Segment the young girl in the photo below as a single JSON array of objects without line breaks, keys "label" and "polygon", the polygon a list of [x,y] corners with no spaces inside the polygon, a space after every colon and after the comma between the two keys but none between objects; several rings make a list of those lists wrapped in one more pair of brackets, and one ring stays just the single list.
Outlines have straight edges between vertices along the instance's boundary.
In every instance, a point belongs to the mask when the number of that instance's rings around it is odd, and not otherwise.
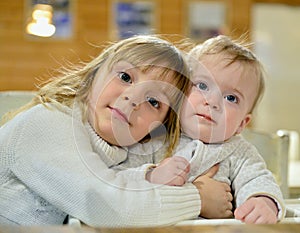
[{"label": "young girl", "polygon": [[195,185],[188,184],[180,188],[164,186],[156,187],[144,181],[132,181],[121,172],[116,174],[110,167],[124,161],[128,153],[124,147],[146,139],[150,131],[163,123],[166,129],[171,150],[175,145],[179,135],[177,114],[183,95],[188,89],[189,81],[185,76],[186,66],[180,52],[169,42],[154,36],[138,36],[113,44],[104,50],[100,55],[84,66],[71,71],[67,70],[63,76],[55,78],[39,90],[35,98],[11,117],[0,129],[0,224],[18,224],[22,225],[45,224],[62,224],[67,215],[71,215],[92,226],[128,226],[168,224],[197,216],[200,209],[200,200],[199,191]]}]

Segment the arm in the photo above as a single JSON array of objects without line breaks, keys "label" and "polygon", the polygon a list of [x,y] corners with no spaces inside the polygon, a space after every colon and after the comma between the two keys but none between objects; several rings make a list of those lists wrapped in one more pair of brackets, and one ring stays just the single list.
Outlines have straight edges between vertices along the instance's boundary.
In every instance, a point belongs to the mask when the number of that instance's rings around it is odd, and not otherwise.
[{"label": "arm", "polygon": [[[219,166],[215,165],[204,174],[203,174],[194,180],[193,183],[197,188],[200,194],[201,198],[201,211],[200,216],[207,218],[228,218],[233,216],[232,209],[232,202],[233,198],[231,192],[230,186],[226,183],[215,181],[212,177],[217,173]],[[187,161],[182,157],[175,156],[166,159],[160,164],[154,168],[146,174],[146,178],[149,182],[156,183],[172,185],[182,185],[186,182],[189,169],[189,165]]]},{"label": "arm", "polygon": [[177,186],[181,186],[185,184],[187,180],[189,171],[190,171],[190,167],[189,163],[185,158],[177,156],[173,156],[165,159],[155,167],[149,169],[149,170],[146,174],[146,180],[147,180],[152,183],[159,184],[171,185]]},{"label": "arm", "polygon": [[44,109],[44,111],[35,111],[19,125],[20,135],[12,146],[15,157],[15,162],[11,169],[18,178],[35,193],[56,207],[90,225],[95,226],[141,226],[171,224],[179,221],[197,217],[200,211],[200,197],[197,189],[191,184],[186,184],[182,187],[160,186],[154,185],[142,180],[129,180],[123,172],[116,173],[105,164],[94,151],[85,128],[73,117],[57,111],[51,111]]},{"label": "arm", "polygon": [[[259,154],[255,147],[241,138],[240,144],[235,154],[231,158],[235,167],[231,169],[232,186],[235,193],[237,209],[236,210],[236,218],[248,222],[256,221],[252,219],[257,219],[257,223],[265,223],[274,222],[274,215],[277,221],[284,217],[285,209],[282,196],[280,189],[271,172],[267,170],[266,165],[263,159]],[[256,212],[257,206],[264,207],[262,210]],[[250,220],[245,216],[246,212],[249,216]],[[275,208],[273,208],[275,204]]]}]

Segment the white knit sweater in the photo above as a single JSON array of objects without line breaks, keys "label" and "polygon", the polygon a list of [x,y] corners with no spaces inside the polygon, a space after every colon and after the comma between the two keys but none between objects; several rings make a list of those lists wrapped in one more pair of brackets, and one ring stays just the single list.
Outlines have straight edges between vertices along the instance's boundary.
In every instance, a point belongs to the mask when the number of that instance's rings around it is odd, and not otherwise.
[{"label": "white knit sweater", "polygon": [[[235,206],[239,206],[249,198],[253,196],[263,195],[268,196],[276,202],[279,210],[278,220],[281,220],[285,214],[285,208],[281,191],[272,174],[267,168],[265,162],[255,147],[244,139],[241,135],[234,136],[227,142],[220,144],[205,144],[199,140],[193,140],[183,135],[180,137],[180,142],[174,155],[185,157],[190,162],[191,168],[189,176],[189,181],[193,181],[198,176],[202,174],[214,165],[218,163],[220,164],[219,170],[213,178],[219,181],[225,182],[231,186],[234,199]],[[132,177],[138,178],[136,171],[139,171],[142,180],[146,178],[142,170],[159,162],[162,158],[165,147],[160,140],[154,140],[150,144],[138,144],[129,148],[128,158],[122,163],[114,167],[115,171],[127,170],[127,173],[132,172]]]},{"label": "white knit sweater", "polygon": [[20,114],[0,128],[0,224],[19,224],[23,225],[48,224],[61,224],[68,214],[91,226],[148,226],[172,224],[179,221],[197,217],[200,211],[201,202],[198,191],[193,184],[187,184],[182,187],[159,186],[151,184],[142,179],[135,179],[130,172],[124,171],[116,172],[109,168],[125,160],[127,155],[126,150],[108,145],[105,141],[98,137],[90,126],[82,123],[80,111],[70,109],[65,107],[59,110],[49,105],[48,108],[38,105],[27,111]]}]

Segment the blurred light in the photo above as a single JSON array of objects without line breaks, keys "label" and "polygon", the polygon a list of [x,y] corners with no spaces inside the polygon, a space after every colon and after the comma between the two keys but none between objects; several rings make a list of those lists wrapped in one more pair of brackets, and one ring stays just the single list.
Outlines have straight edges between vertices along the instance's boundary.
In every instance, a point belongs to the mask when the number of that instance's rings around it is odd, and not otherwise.
[{"label": "blurred light", "polygon": [[52,19],[53,13],[52,15],[53,10],[52,6],[44,4],[36,4],[34,8],[32,14],[32,18],[31,22],[27,25],[26,29],[28,34],[30,34],[42,37],[48,37],[52,36],[55,32],[56,28],[55,27],[52,23]]}]

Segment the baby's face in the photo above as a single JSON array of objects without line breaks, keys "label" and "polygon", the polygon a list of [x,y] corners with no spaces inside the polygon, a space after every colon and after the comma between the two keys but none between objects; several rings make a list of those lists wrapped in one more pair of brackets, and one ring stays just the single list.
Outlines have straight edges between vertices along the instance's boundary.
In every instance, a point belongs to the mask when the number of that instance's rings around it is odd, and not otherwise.
[{"label": "baby's face", "polygon": [[240,62],[236,62],[226,67],[228,61],[224,56],[216,55],[207,55],[201,61],[202,65],[198,62],[191,63],[192,73],[192,78],[193,86],[187,99],[184,104],[181,114],[181,123],[183,132],[188,136],[194,139],[198,139],[206,143],[219,143],[225,141],[237,133],[240,133],[249,122],[251,118],[250,110],[257,94],[258,88],[258,79],[255,75],[254,70],[248,68],[247,71],[243,68]]}]

